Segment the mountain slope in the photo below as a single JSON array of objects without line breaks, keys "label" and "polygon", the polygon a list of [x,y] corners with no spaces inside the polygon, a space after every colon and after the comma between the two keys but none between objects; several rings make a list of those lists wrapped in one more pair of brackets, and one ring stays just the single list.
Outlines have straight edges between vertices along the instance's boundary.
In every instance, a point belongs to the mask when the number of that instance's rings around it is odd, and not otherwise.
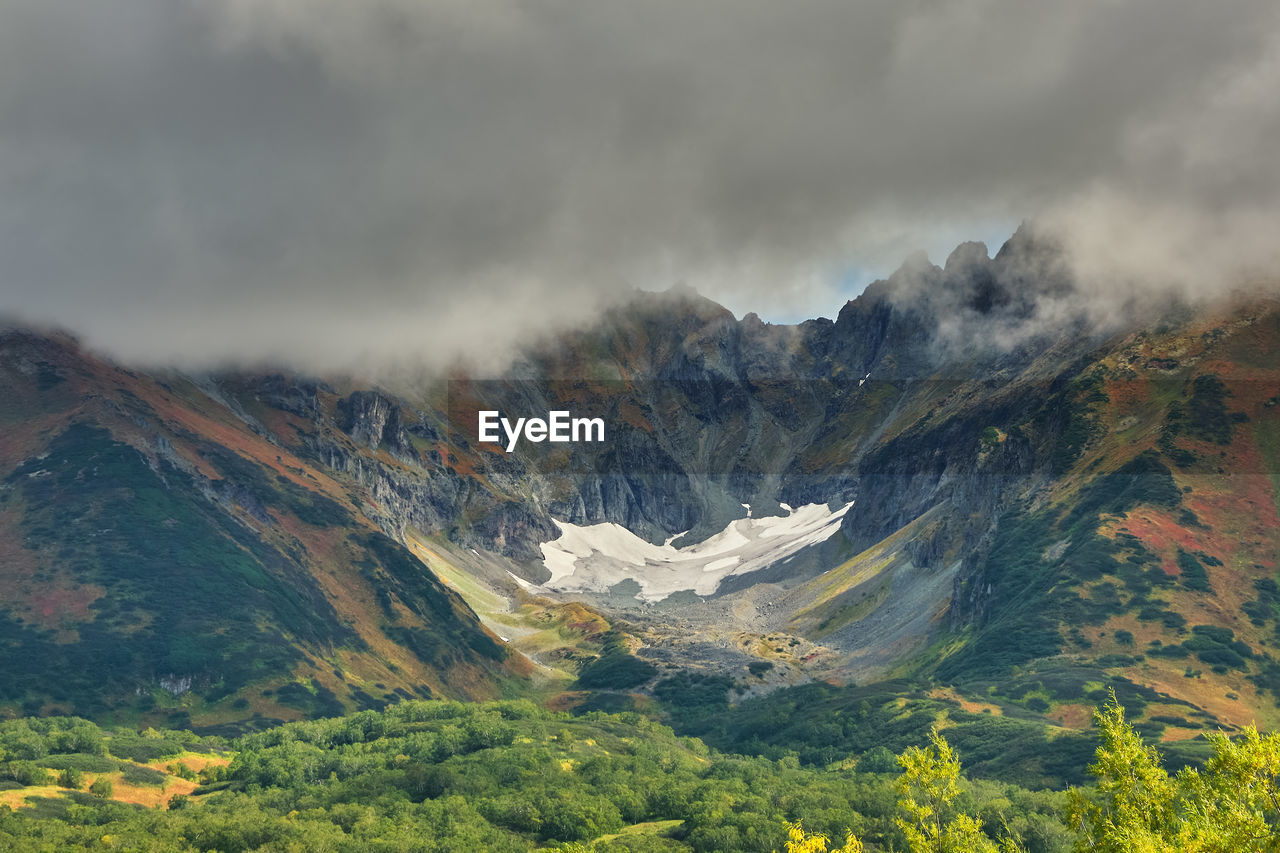
[{"label": "mountain slope", "polygon": [[[286,650],[273,666],[313,685],[305,712],[317,714],[324,689],[357,704],[377,697],[334,676],[331,661],[371,683],[474,696],[528,663],[499,651],[458,598],[396,544],[410,542],[428,568],[455,579],[490,625],[506,625],[527,605],[548,617],[554,607],[584,600],[628,633],[642,658],[734,676],[742,696],[807,679],[867,680],[904,675],[1003,700],[1074,726],[1102,684],[1124,682],[1150,701],[1145,722],[1183,738],[1214,722],[1230,725],[1275,714],[1276,570],[1280,429],[1280,305],[1266,294],[1194,308],[1172,303],[1093,329],[1052,244],[1021,231],[992,259],[975,243],[959,247],[943,268],[915,260],[844,307],[837,318],[781,327],[733,315],[690,292],[640,295],[588,326],[531,349],[502,377],[402,375],[379,386],[347,378],[230,372],[200,379],[133,374],[78,354],[68,343],[9,334],[5,497],[0,512],[18,623],[70,641],[103,607],[123,636],[156,634],[153,598],[136,614],[116,603],[158,594],[133,590],[124,541],[196,543],[218,565],[218,588],[237,591],[225,614],[248,640],[223,639],[191,604],[164,604],[169,633],[206,637],[192,650],[138,646],[131,660],[178,671],[204,653],[229,662],[252,647]],[[566,445],[522,442],[510,453],[477,435],[480,409],[523,418],[563,409],[606,422],[606,441]],[[116,459],[139,495],[180,484],[171,506],[134,519],[135,536],[122,540],[101,517],[112,491],[81,483],[82,456]],[[739,529],[783,527],[794,506],[840,520],[771,561],[718,547]],[[200,684],[237,690],[260,675],[230,663]],[[576,652],[555,646],[557,672]],[[60,511],[64,491],[80,503]]]},{"label": "mountain slope", "polygon": [[286,719],[414,695],[488,696],[524,667],[489,637],[463,602],[434,579],[408,551],[363,518],[342,485],[253,430],[187,378],[142,376],[86,355],[68,341],[9,329],[0,335],[0,584],[4,591],[0,620],[7,664],[0,699],[31,712],[62,710],[97,717],[140,714],[208,724],[257,714]]}]

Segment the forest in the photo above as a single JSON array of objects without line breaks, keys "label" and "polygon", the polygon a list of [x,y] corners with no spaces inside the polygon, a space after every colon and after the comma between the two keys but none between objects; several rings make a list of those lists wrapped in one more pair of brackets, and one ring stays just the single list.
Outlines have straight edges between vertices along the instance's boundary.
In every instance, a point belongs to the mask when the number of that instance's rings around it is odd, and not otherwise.
[{"label": "forest", "polygon": [[55,851],[593,851],[599,853],[662,851],[912,851],[1280,851],[1280,734],[1207,735],[1204,761],[1170,774],[1159,751],[1125,720],[1123,706],[1112,696],[1096,711],[1093,761],[1080,769],[1084,783],[1064,789],[1032,788],[966,775],[963,752],[947,741],[953,727],[941,723],[895,756],[882,747],[816,764],[787,751],[775,758],[722,752],[637,713],[552,712],[525,700],[472,703],[415,700],[335,718],[289,724],[230,740],[176,731],[107,730],[75,717],[21,718],[0,722],[0,849]]}]

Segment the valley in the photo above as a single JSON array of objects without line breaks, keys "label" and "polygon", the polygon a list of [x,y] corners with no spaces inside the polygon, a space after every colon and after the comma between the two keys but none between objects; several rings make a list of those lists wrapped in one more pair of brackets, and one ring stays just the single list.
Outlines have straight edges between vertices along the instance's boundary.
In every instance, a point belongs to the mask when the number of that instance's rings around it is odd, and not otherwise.
[{"label": "valley", "polygon": [[[1070,322],[1010,348],[936,337],[938,317],[898,273],[844,307],[837,319],[771,327],[686,292],[642,295],[586,330],[526,352],[505,378],[312,378],[284,373],[144,374],[91,354],[66,337],[13,327],[0,335],[2,621],[9,656],[31,666],[11,673],[0,699],[12,714],[75,714],[107,724],[164,724],[224,736],[419,698],[483,699],[524,695],[558,709],[642,711],[709,737],[708,720],[754,713],[803,689],[874,690],[885,701],[922,702],[918,725],[938,717],[933,696],[1054,730],[1081,730],[1107,689],[1124,696],[1141,731],[1173,744],[1280,718],[1277,465],[1280,405],[1280,304],[1249,295],[1194,311],[1177,305],[1140,323],[1092,332]],[[977,269],[972,258],[924,271],[972,325],[1020,322],[1033,289],[1063,285],[1017,276],[1045,247],[1023,233]],[[584,412],[608,425],[604,442],[487,444],[476,431],[476,412]]]}]

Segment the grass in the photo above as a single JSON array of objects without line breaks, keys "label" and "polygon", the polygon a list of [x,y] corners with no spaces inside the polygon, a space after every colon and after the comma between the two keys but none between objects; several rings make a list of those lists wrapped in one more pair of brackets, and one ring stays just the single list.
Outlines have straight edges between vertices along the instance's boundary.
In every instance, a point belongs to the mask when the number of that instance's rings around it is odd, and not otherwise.
[{"label": "grass", "polygon": [[[619,832],[603,835],[591,841],[588,845],[605,844],[624,838],[633,838],[638,836],[667,837],[686,822],[678,819],[671,820],[647,821],[624,827]],[[543,848],[551,851],[557,848]]]},{"label": "grass", "polygon": [[431,538],[412,528],[406,535],[409,548],[440,581],[456,591],[479,616],[492,617],[510,611],[510,603],[443,555],[444,551],[434,544]]},{"label": "grass", "polygon": [[887,580],[854,601],[849,594],[878,577],[884,576],[904,559],[900,548],[930,522],[936,513],[930,511],[890,536],[805,584],[804,589],[812,603],[796,612],[789,621],[792,626],[812,629],[814,638],[819,638],[869,614],[888,597]]},{"label": "grass", "polygon": [[[1269,416],[1257,418],[1253,423],[1253,430],[1258,449],[1262,458],[1265,471],[1271,482],[1277,509],[1280,512],[1280,414],[1273,414]],[[1280,407],[1276,407],[1272,412],[1280,412]]]},{"label": "grass", "polygon": [[53,785],[25,786],[8,782],[0,791],[0,804],[36,817],[57,817],[65,813],[66,807],[75,802],[86,802],[88,788],[97,779],[105,777],[113,781],[112,801],[152,808],[164,805],[175,794],[190,795],[198,786],[198,782],[184,779],[167,771],[168,765],[180,762],[196,773],[209,767],[228,766],[232,760],[230,755],[179,751],[167,759],[148,763],[114,759],[103,756],[84,754],[51,755],[35,761],[36,765],[55,772],[70,767],[85,771],[82,789],[74,791]]}]

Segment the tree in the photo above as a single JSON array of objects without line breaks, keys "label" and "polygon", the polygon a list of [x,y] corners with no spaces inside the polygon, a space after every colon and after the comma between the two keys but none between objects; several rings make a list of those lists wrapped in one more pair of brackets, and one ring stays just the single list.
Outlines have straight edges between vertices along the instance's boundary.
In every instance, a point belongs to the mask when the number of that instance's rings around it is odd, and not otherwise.
[{"label": "tree", "polygon": [[1151,853],[1168,850],[1174,818],[1175,785],[1161,766],[1158,751],[1143,744],[1140,736],[1125,722],[1124,711],[1112,692],[1108,703],[1093,714],[1100,741],[1095,762],[1088,769],[1098,780],[1096,795],[1091,799],[1075,788],[1069,794],[1067,821],[1079,834],[1075,850],[1102,853]]},{"label": "tree", "polygon": [[82,771],[74,768],[67,768],[62,771],[57,778],[57,782],[58,786],[69,789],[78,790],[84,786],[84,775]]},{"label": "tree", "polygon": [[1214,752],[1202,771],[1187,768],[1172,779],[1160,765],[1158,750],[1144,744],[1135,730],[1125,722],[1124,711],[1113,694],[1106,705],[1093,715],[1101,740],[1090,772],[1098,779],[1096,792],[1092,797],[1079,790],[1071,790],[1066,820],[1077,833],[1076,850],[1106,853],[1226,853],[1230,851],[1280,851],[1280,734],[1261,735],[1249,726],[1235,742],[1220,733],[1208,736]]},{"label": "tree", "polygon": [[1215,752],[1201,773],[1189,768],[1178,775],[1178,780],[1183,792],[1183,809],[1187,817],[1180,829],[1178,840],[1181,849],[1211,851],[1280,851],[1280,735],[1273,733],[1263,736],[1251,725],[1234,741],[1219,733],[1208,736]]},{"label": "tree", "polygon": [[113,783],[110,778],[103,776],[98,778],[90,785],[89,792],[95,797],[101,799],[107,799],[111,797],[114,791]]},{"label": "tree", "polygon": [[846,830],[846,837],[845,844],[841,847],[828,850],[829,839],[825,835],[817,834],[808,834],[804,832],[801,821],[797,820],[794,824],[784,820],[788,835],[786,846],[786,853],[863,853],[864,847],[851,831]]},{"label": "tree", "polygon": [[4,775],[24,786],[41,786],[50,784],[53,779],[52,775],[45,769],[37,766],[33,761],[9,761],[0,771],[0,775]]},{"label": "tree", "polygon": [[935,728],[930,734],[931,747],[909,747],[897,759],[904,772],[897,782],[899,816],[894,821],[904,834],[913,853],[995,853],[1000,850],[1015,851],[1019,849],[1014,839],[1007,839],[999,846],[983,833],[981,821],[958,811],[952,804],[959,795],[960,765],[958,755]]}]

